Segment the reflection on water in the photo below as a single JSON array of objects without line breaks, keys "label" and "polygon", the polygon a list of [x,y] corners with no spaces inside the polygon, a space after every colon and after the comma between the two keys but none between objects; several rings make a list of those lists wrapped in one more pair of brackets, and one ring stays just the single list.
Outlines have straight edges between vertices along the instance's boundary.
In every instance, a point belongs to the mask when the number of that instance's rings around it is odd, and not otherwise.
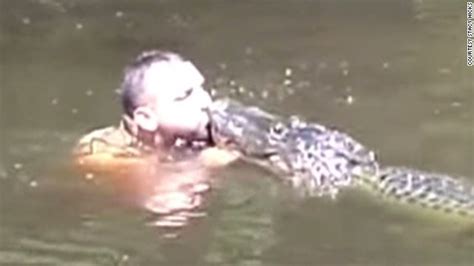
[{"label": "reflection on water", "polygon": [[[269,173],[245,164],[237,164],[227,169],[210,174],[204,185],[184,186],[184,194],[172,193],[156,198],[156,186],[134,179],[132,184],[106,175],[85,176],[71,170],[68,153],[75,140],[90,128],[113,124],[120,117],[116,91],[124,64],[142,49],[160,47],[181,51],[192,58],[208,77],[207,86],[218,96],[229,96],[284,114],[300,114],[311,120],[341,129],[376,151],[384,162],[473,177],[473,98],[473,81],[465,65],[465,4],[454,1],[304,1],[261,3],[199,1],[74,1],[53,0],[10,1],[2,0],[0,46],[1,98],[0,223],[0,262],[6,265],[42,264],[47,265],[192,265],[196,264],[289,265],[394,265],[471,265],[473,260],[474,236],[472,226],[453,226],[416,213],[394,208],[368,196],[348,193],[336,201],[316,199],[298,200],[292,191],[275,181]],[[190,220],[178,233],[172,228],[160,228],[155,225],[177,225]],[[170,212],[162,206],[172,203],[180,211]],[[194,214],[186,208],[203,203]],[[149,195],[147,202],[137,195]],[[208,180],[212,190],[205,192]]]},{"label": "reflection on water", "polygon": [[166,228],[175,228],[179,229],[189,223],[192,218],[198,218],[206,215],[202,208],[205,199],[210,189],[211,177],[211,173],[205,169],[196,162],[190,159],[182,162],[173,162],[163,165],[157,164],[155,159],[151,161],[147,164],[133,169],[127,169],[124,183],[119,185],[128,187],[121,194],[131,195],[132,191],[129,188],[134,186],[136,198],[140,206],[148,211],[153,215],[150,219],[149,225]]}]

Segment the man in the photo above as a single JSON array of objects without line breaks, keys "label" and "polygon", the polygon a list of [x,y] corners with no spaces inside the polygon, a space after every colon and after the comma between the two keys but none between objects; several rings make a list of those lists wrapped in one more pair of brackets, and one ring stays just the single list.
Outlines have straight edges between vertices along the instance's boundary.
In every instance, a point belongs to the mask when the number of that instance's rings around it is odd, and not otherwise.
[{"label": "man", "polygon": [[[204,77],[192,63],[179,55],[168,51],[153,50],[144,52],[126,67],[121,89],[121,99],[124,112],[119,126],[94,130],[80,139],[74,150],[76,164],[83,170],[89,172],[105,172],[112,176],[127,177],[121,181],[126,188],[136,187],[142,204],[149,210],[157,213],[166,214],[159,222],[163,225],[176,225],[176,221],[186,222],[188,218],[176,217],[185,212],[191,212],[202,203],[202,192],[208,189],[208,169],[228,164],[238,157],[233,154],[213,147],[208,130],[209,118],[205,110],[212,102],[208,93],[203,89]],[[187,151],[191,155],[179,160],[169,160],[171,155],[181,155]]]},{"label": "man", "polygon": [[226,164],[235,159],[235,155],[208,146],[211,142],[208,132],[209,119],[205,109],[212,101],[207,91],[203,89],[204,78],[197,68],[189,61],[177,54],[172,52],[156,50],[142,52],[125,70],[125,74],[121,87],[121,99],[124,112],[122,120],[118,127],[110,127],[93,131],[80,139],[74,151],[77,163],[83,168],[106,170],[121,166],[125,167],[142,163],[144,157],[161,155],[168,152],[170,148],[182,143],[202,145],[206,147],[200,152],[199,158],[204,165],[212,167]]}]

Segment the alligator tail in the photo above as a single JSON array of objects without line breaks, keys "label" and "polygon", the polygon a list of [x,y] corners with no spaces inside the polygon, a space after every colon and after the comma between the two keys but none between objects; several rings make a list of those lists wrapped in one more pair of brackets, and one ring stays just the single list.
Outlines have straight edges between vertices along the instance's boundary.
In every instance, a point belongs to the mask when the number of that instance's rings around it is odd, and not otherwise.
[{"label": "alligator tail", "polygon": [[376,175],[369,175],[361,176],[363,183],[367,184],[378,193],[385,197],[399,202],[418,205],[423,207],[448,213],[458,214],[462,216],[466,216],[474,219],[474,185],[461,178],[456,178],[443,174],[423,171],[402,167],[381,167]]}]

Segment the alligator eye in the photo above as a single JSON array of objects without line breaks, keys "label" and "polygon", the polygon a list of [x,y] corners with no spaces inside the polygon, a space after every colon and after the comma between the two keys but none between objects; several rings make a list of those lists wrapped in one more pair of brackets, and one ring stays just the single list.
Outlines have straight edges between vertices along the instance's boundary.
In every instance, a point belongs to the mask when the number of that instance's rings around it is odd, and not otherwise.
[{"label": "alligator eye", "polygon": [[281,134],[283,132],[284,126],[282,123],[278,123],[276,124],[271,128],[272,132],[272,133]]}]

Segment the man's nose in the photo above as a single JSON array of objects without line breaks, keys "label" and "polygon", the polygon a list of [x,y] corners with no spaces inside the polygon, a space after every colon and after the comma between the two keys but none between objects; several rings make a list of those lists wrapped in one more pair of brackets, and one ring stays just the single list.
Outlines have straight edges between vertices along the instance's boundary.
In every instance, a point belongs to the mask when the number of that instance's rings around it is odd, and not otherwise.
[{"label": "man's nose", "polygon": [[202,88],[198,90],[198,95],[196,98],[198,99],[196,99],[199,105],[200,105],[204,108],[207,108],[212,102],[212,100],[208,92]]}]

